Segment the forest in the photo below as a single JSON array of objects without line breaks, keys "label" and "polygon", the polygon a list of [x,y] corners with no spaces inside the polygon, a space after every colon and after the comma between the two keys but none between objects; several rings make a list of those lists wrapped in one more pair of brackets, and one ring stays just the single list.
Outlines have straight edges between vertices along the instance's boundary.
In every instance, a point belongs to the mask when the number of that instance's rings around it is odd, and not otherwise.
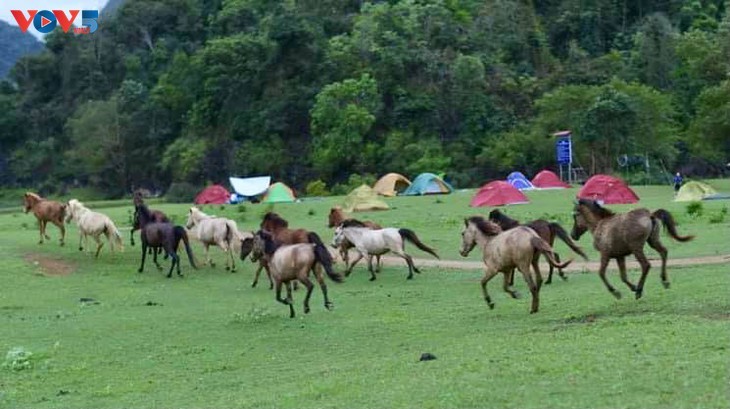
[{"label": "forest", "polygon": [[620,158],[652,163],[652,171],[681,171],[695,177],[723,175],[730,156],[730,1],[710,0],[398,0],[365,2],[358,0],[126,0],[101,20],[98,32],[88,35],[64,34],[60,29],[46,37],[44,51],[21,58],[0,85],[0,182],[2,186],[36,188],[48,192],[68,186],[88,186],[115,198],[140,187],[162,191],[177,183],[196,187],[236,176],[270,175],[302,190],[314,180],[329,186],[393,171],[411,175],[424,171],[446,172],[457,187],[473,187],[517,169],[529,175],[555,164],[553,132],[572,130],[575,160],[589,173],[619,171]]}]

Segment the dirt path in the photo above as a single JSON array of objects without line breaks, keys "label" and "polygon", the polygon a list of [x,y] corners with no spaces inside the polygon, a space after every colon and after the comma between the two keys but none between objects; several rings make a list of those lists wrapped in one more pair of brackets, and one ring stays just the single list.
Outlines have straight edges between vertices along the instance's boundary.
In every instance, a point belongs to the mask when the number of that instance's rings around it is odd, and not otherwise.
[{"label": "dirt path", "polygon": [[[424,259],[414,259],[414,263],[418,266],[465,270],[479,270],[483,266],[482,262],[473,260],[446,260]],[[730,265],[730,255],[719,255],[717,256],[712,256],[689,258],[669,258],[668,262],[668,266],[687,266],[717,264],[726,264]],[[599,267],[599,262],[595,261],[584,261],[580,259],[576,259],[563,271],[570,272],[597,271]],[[382,257],[383,263],[390,266],[405,266],[405,262],[401,259],[396,257]],[[639,269],[639,264],[634,260],[627,259],[627,269]],[[656,258],[649,258],[653,268],[660,268],[660,259]],[[615,261],[610,261],[608,270],[617,270]],[[541,271],[544,272],[548,271],[548,266],[544,261],[541,265]]]}]

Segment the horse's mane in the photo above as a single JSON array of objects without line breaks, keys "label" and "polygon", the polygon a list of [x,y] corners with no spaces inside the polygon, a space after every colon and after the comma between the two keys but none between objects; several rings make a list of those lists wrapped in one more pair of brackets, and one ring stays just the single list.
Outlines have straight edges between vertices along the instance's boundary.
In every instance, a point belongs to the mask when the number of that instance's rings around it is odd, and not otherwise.
[{"label": "horse's mane", "polygon": [[576,205],[585,207],[589,210],[595,215],[601,218],[611,217],[616,214],[612,211],[603,207],[594,200],[586,199],[579,199],[578,204]]},{"label": "horse's mane", "polygon": [[364,223],[356,219],[345,219],[341,224],[342,228],[353,227],[367,227]]},{"label": "horse's mane", "polygon": [[288,228],[288,221],[284,219],[276,213],[274,212],[267,212],[264,216],[263,218],[262,225],[267,222],[270,222],[277,226],[281,228]]},{"label": "horse's mane", "polygon": [[494,236],[502,232],[502,230],[499,225],[489,221],[480,216],[473,216],[466,219],[467,223],[471,223],[475,225],[479,231],[488,236]]},{"label": "horse's mane", "polygon": [[31,192],[26,192],[24,196],[24,197],[28,198],[32,198],[33,200],[38,201],[44,200],[41,196],[35,193]]},{"label": "horse's mane", "polygon": [[255,235],[264,241],[264,253],[270,255],[274,253],[278,249],[279,245],[275,242],[272,236],[268,233],[262,230],[260,230],[255,233]]},{"label": "horse's mane", "polygon": [[520,223],[516,220],[509,217],[503,213],[498,209],[493,209],[489,214],[489,220],[494,222],[498,224],[504,230],[513,228],[519,226]]}]

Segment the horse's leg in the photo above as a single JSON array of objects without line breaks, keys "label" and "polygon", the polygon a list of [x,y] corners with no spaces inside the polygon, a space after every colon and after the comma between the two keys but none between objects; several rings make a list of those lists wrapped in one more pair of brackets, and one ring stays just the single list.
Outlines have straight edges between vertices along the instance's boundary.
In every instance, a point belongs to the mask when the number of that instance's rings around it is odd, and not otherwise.
[{"label": "horse's leg", "polygon": [[[152,249],[153,258],[153,262],[154,262],[159,272],[163,270],[163,268],[159,263],[157,258],[161,250],[160,246]],[[167,251],[165,254],[165,260],[168,256]]]},{"label": "horse's leg", "polygon": [[140,267],[138,270],[139,274],[143,272],[145,260],[147,252],[147,243],[143,238],[142,240],[142,245],[141,243],[142,253],[142,258]]},{"label": "horse's leg", "polygon": [[84,247],[83,242],[83,240],[85,236],[82,230],[80,228],[79,231],[79,251],[83,251]]},{"label": "horse's leg", "polygon": [[534,280],[538,291],[540,290],[542,285],[543,281],[541,273],[539,266],[539,255],[537,254],[533,257],[532,264],[533,270],[535,274]]},{"label": "horse's leg", "polygon": [[354,261],[349,265],[345,272],[345,276],[349,276],[351,273],[353,268],[363,257],[363,253],[358,249],[356,249],[356,250],[358,254]]},{"label": "horse's leg", "polygon": [[487,288],[487,284],[499,271],[488,269],[490,268],[485,267],[485,276],[481,280],[481,286],[484,299],[488,305],[490,309],[493,309],[495,305],[492,301],[488,293]]},{"label": "horse's leg", "polygon": [[409,274],[407,277],[409,280],[413,278],[413,272],[414,270],[418,272],[420,275],[420,272],[415,266],[413,262],[412,257],[401,250],[399,251],[394,251],[395,254],[403,258],[406,262],[408,266],[409,270]]},{"label": "horse's leg", "polygon": [[503,290],[508,293],[511,297],[515,299],[519,299],[521,297],[520,296],[519,292],[513,289],[512,286],[511,282],[513,270],[512,269],[512,273],[503,273],[503,280],[504,278],[503,286]]},{"label": "horse's leg", "polygon": [[642,248],[638,250],[636,252],[635,250],[634,255],[641,266],[642,270],[642,274],[636,289],[635,294],[636,299],[642,298],[644,285],[650,269],[651,265],[644,253]]},{"label": "horse's leg", "polygon": [[627,274],[626,267],[626,263],[625,256],[619,256],[621,257],[616,257],[616,261],[619,269],[621,280],[630,288],[632,292],[636,292],[636,286],[629,281]]},{"label": "horse's leg", "polygon": [[621,297],[621,293],[616,290],[608,281],[606,275],[606,270],[610,259],[607,255],[601,254],[601,257],[599,269],[599,275],[604,284],[608,290],[612,295],[618,299],[622,298]]},{"label": "horse's leg", "polygon": [[287,296],[286,301],[290,309],[290,318],[294,318],[295,316],[295,312],[292,294],[292,285],[291,281],[287,281],[285,284],[287,292]]},{"label": "horse's leg", "polygon": [[45,224],[46,222],[40,219],[38,221],[39,225],[39,229],[40,239],[39,244],[43,244],[44,242],[45,228]]},{"label": "horse's leg", "polygon": [[324,305],[327,310],[331,310],[334,307],[332,302],[329,300],[328,295],[327,286],[324,280],[322,272],[322,268],[320,264],[316,264],[314,269],[315,277],[318,282],[324,297]]},{"label": "horse's leg", "polygon": [[299,273],[299,280],[307,289],[304,301],[304,312],[305,314],[310,312],[309,300],[313,291],[314,286],[308,276],[308,268]]},{"label": "horse's leg", "polygon": [[[519,265],[518,268],[522,274],[527,284],[532,296],[532,301],[530,313],[532,314],[538,312],[539,308],[539,293],[542,279],[536,280],[537,276],[540,274],[539,270],[535,270],[536,275],[534,280],[530,270],[529,265]],[[534,269],[535,265],[536,267],[537,262],[535,259],[532,264]]]},{"label": "horse's leg", "polygon": [[209,254],[209,245],[208,243],[204,243],[204,250],[206,262],[207,263],[212,267],[215,267],[215,265],[212,259]]},{"label": "horse's leg", "polygon": [[95,235],[97,236],[93,236],[93,238],[96,242],[97,243],[97,247],[95,255],[95,258],[98,258],[102,247],[103,247],[103,241],[101,240],[99,235]]},{"label": "horse's leg", "polygon": [[[567,275],[565,273],[562,268],[557,268],[559,276],[560,276],[563,281],[567,281],[568,279]],[[559,254],[557,252],[553,252],[554,257],[556,261],[556,262],[560,263],[561,261]],[[550,265],[552,271],[552,265]]]},{"label": "horse's leg", "polygon": [[50,240],[51,239],[49,235],[47,233],[47,225],[48,221],[44,221],[43,226],[43,234],[46,240]]},{"label": "horse's leg", "polygon": [[381,255],[377,255],[376,258],[376,272],[380,273],[382,265],[381,260]]},{"label": "horse's leg", "polygon": [[235,265],[235,261],[233,247],[226,244],[226,252],[230,259],[230,263],[231,267],[230,269],[231,273],[235,273],[236,269]]},{"label": "horse's leg", "polygon": [[668,289],[670,286],[666,269],[668,250],[664,247],[659,239],[658,229],[655,234],[654,231],[650,236],[648,240],[648,244],[660,254],[661,260],[661,277],[662,283],[665,289]]},{"label": "horse's leg", "polygon": [[60,245],[63,246],[64,246],[65,242],[65,226],[62,218],[60,221],[61,222],[54,222],[59,228],[61,232]]},{"label": "horse's leg", "polygon": [[177,260],[177,272],[178,276],[182,277],[184,275],[181,273],[180,258],[179,256],[176,251],[176,253],[174,253]]},{"label": "horse's leg", "polygon": [[130,242],[131,246],[135,246],[134,237],[134,232],[137,230],[133,227],[131,231],[130,232]]},{"label": "horse's leg", "polygon": [[263,265],[263,260],[259,260],[258,268],[257,269],[255,273],[254,280],[252,283],[251,287],[254,288],[257,286],[258,281],[261,270],[264,268]]},{"label": "horse's leg", "polygon": [[376,278],[375,272],[373,266],[373,257],[372,255],[368,255],[367,258],[367,264],[368,270],[371,274],[371,278],[370,281],[374,281]]},{"label": "horse's leg", "polygon": [[[169,271],[167,275],[167,278],[171,278],[175,265],[178,264],[178,269],[179,269],[179,258],[176,252],[174,252],[174,249],[170,249],[169,251],[166,249],[170,255],[171,261],[171,263]],[[179,271],[180,270],[178,270],[178,274],[180,274]]]}]

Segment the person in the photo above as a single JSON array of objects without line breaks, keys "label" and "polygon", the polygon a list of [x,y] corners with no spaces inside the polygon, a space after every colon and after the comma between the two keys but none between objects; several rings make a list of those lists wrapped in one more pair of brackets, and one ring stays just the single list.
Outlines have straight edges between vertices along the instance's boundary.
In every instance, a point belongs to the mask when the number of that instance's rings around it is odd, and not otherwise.
[{"label": "person", "polygon": [[676,195],[680,188],[682,184],[683,180],[682,176],[681,176],[680,172],[677,172],[673,179],[675,194]]}]

